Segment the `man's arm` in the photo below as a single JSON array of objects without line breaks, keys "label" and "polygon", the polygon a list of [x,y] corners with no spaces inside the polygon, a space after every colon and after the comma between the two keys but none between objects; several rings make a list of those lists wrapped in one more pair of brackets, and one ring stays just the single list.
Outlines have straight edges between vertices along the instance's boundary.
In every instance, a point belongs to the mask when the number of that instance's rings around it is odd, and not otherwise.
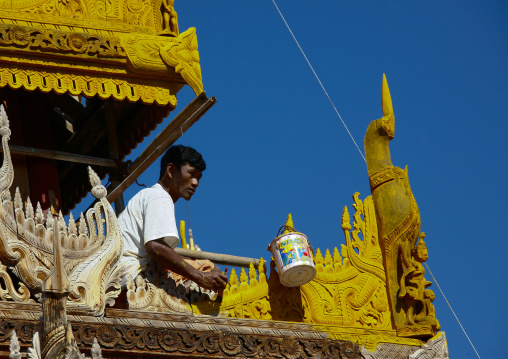
[{"label": "man's arm", "polygon": [[202,272],[191,266],[178,254],[170,247],[165,244],[162,238],[161,239],[149,241],[145,246],[147,253],[158,263],[161,268],[170,270],[187,278],[188,278],[204,288],[218,291],[225,288],[227,283],[227,277],[217,270],[214,270],[210,272]]}]

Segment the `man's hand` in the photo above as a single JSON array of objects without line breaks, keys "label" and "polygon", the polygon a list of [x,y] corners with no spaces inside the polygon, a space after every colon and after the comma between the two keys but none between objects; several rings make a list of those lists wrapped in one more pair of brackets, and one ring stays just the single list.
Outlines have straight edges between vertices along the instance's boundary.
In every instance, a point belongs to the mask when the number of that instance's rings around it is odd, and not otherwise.
[{"label": "man's hand", "polygon": [[206,289],[214,290],[218,292],[226,287],[228,278],[221,272],[215,264],[211,272],[202,272],[185,262],[184,258],[179,255],[170,247],[166,245],[162,238],[157,240],[150,241],[144,245],[148,253],[164,270],[168,269],[189,279]]},{"label": "man's hand", "polygon": [[215,268],[219,268],[216,266],[211,272],[199,272],[200,276],[199,278],[195,278],[195,282],[202,287],[217,292],[221,291],[226,288],[227,282],[228,280],[226,276],[218,271],[215,270]]},{"label": "man's hand", "polygon": [[214,263],[213,262],[214,266],[212,270],[212,272],[222,273],[219,267],[220,266],[218,266]]}]

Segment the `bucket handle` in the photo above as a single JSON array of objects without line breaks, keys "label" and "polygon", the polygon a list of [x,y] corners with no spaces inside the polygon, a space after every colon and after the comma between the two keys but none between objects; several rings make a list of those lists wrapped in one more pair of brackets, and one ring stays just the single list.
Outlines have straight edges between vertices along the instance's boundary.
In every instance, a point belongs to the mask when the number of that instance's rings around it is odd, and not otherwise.
[{"label": "bucket handle", "polygon": [[[291,226],[288,226],[285,224],[281,226],[278,231],[276,237],[280,236],[281,234],[282,229],[286,230],[287,229],[295,233],[300,233],[295,228]],[[309,246],[312,253],[312,255],[314,255],[314,251],[312,245],[308,239],[307,238],[307,243]],[[270,251],[271,244],[270,246],[266,249]]]},{"label": "bucket handle", "polygon": [[294,227],[286,225],[287,224],[285,224],[281,226],[278,231],[276,236],[277,238],[280,234],[281,236],[281,232],[284,228],[284,230],[290,230],[292,232],[299,233]]}]

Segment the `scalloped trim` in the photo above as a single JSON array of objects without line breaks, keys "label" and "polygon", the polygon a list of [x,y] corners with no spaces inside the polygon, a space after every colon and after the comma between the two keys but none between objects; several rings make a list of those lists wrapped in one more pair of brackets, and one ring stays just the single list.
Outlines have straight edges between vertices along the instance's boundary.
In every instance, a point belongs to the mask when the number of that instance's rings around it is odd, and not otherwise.
[{"label": "scalloped trim", "polygon": [[103,99],[113,98],[120,101],[127,100],[131,102],[136,102],[139,100],[146,104],[170,105],[176,107],[176,96],[170,92],[166,84],[161,81],[159,86],[156,81],[150,81],[153,85],[136,84],[119,78],[111,78],[72,73],[64,70],[42,71],[35,69],[22,69],[12,65],[3,64],[0,70],[0,87],[10,86],[13,89],[23,88],[29,91],[39,90],[45,93],[52,91],[58,94],[62,94],[67,92],[73,95],[82,95],[86,97],[92,97],[97,96]]}]

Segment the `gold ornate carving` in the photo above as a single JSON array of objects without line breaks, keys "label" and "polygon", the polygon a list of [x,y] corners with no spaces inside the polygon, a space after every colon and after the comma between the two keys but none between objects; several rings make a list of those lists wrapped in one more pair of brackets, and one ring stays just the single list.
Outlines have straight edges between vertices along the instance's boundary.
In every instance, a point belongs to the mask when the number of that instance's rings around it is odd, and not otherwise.
[{"label": "gold ornate carving", "polygon": [[394,180],[395,176],[395,175],[392,168],[385,168],[369,176],[370,186],[372,191],[377,187],[380,185],[390,181]]},{"label": "gold ornate carving", "polygon": [[181,74],[186,82],[194,91],[198,96],[203,90],[203,86],[202,81],[201,70],[199,62],[198,43],[195,28],[190,28],[172,41],[160,49],[160,54],[164,62],[168,65],[175,68],[176,72]]},{"label": "gold ornate carving", "polygon": [[154,27],[154,13],[155,13],[154,9],[156,1],[152,1],[153,5],[152,8],[150,0],[127,0],[125,6],[127,6],[124,17],[125,21],[130,24],[141,26]]},{"label": "gold ornate carving", "polygon": [[[332,256],[327,249],[324,259],[320,250],[316,251],[315,260],[318,274],[315,280],[300,288],[308,306],[308,321],[317,324],[329,324],[356,327],[390,329],[390,316],[384,281],[384,275],[381,252],[379,248],[374,212],[371,198],[367,197],[363,203],[359,198],[359,193],[353,195],[356,212],[354,216],[353,229],[350,233],[351,228],[350,219],[347,207],[343,210],[342,224],[347,244],[341,246],[342,257],[336,248]],[[358,235],[363,235],[363,241]]]},{"label": "gold ornate carving", "polygon": [[435,317],[435,313],[433,305],[434,293],[426,288],[432,284],[423,277],[425,273],[422,263],[426,261],[428,257],[427,249],[423,240],[425,234],[420,234],[420,214],[409,184],[407,169],[403,170],[392,165],[389,148],[389,141],[394,138],[395,124],[391,98],[386,78],[383,74],[382,100],[383,115],[381,119],[371,122],[365,136],[365,146],[368,172],[371,183],[371,188],[383,254],[383,258],[387,281],[388,296],[390,303],[393,320],[399,336],[410,337],[432,337],[439,329],[439,324]]},{"label": "gold ornate carving", "polygon": [[314,330],[320,330],[324,332],[330,333],[330,338],[340,339],[354,342],[370,351],[374,351],[378,347],[380,343],[390,343],[400,345],[415,347],[421,346],[424,342],[418,339],[402,337],[397,336],[396,330],[388,330],[359,328],[331,325],[313,325]]},{"label": "gold ornate carving", "polygon": [[[106,190],[100,183],[98,176],[90,169],[90,181],[93,187],[92,192],[99,200],[95,206],[86,213],[86,222],[82,214],[78,231],[71,215],[70,219],[71,223],[67,226],[61,213],[55,222],[49,210],[46,221],[39,203],[35,212],[29,198],[24,209],[18,188],[12,203],[9,189],[13,179],[13,172],[8,143],[10,133],[6,114],[2,107],[0,111],[0,132],[2,140],[4,158],[0,173],[0,186],[2,201],[0,209],[0,260],[4,265],[0,265],[0,276],[8,288],[0,290],[2,298],[18,301],[30,301],[30,290],[33,296],[41,291],[43,282],[48,276],[53,265],[53,236],[56,235],[63,248],[64,267],[73,285],[71,292],[69,307],[77,312],[101,315],[104,311],[105,305],[114,301],[120,290],[120,272],[122,268],[114,266],[123,250],[123,242],[116,216],[109,202],[105,199]],[[20,282],[20,290],[14,291],[9,275],[5,270],[5,265],[9,265]]]},{"label": "gold ornate carving", "polygon": [[23,88],[27,90],[32,91],[37,89],[43,92],[48,92],[53,91],[59,94],[68,92],[73,95],[83,95],[87,97],[92,97],[96,95],[102,99],[107,99],[112,97],[118,100],[127,100],[134,102],[140,100],[148,104],[156,103],[160,105],[167,105],[176,106],[176,97],[172,88],[168,88],[168,84],[163,81],[154,81],[149,85],[134,79],[124,79],[120,76],[111,76],[95,74],[92,76],[85,72],[72,71],[56,68],[41,71],[38,67],[25,66],[21,67],[16,64],[2,64],[2,68],[0,68],[0,87],[8,86],[14,89]]},{"label": "gold ornate carving", "polygon": [[[116,35],[126,33],[135,33],[156,35],[156,30],[152,27],[141,26],[123,22],[114,22],[110,21],[76,18],[68,18],[52,15],[43,15],[34,13],[17,11],[18,10],[4,9],[0,12],[0,23],[11,24],[16,24],[20,26],[28,26],[40,28],[56,29],[61,31],[76,32],[76,31],[88,33],[107,35]],[[154,22],[150,20],[149,23],[151,24]]]},{"label": "gold ornate carving", "polygon": [[14,13],[18,12],[25,13],[49,16],[56,18],[61,18],[60,22],[71,19],[75,21],[81,19],[109,22],[112,21],[147,27],[154,27],[154,16],[152,2],[149,0],[30,0],[20,1],[0,0],[0,9],[7,9]]},{"label": "gold ornate carving", "polygon": [[228,285],[224,292],[221,306],[221,310],[227,313],[227,316],[237,318],[244,318],[269,320],[274,319],[272,315],[270,302],[268,298],[269,288],[265,272],[265,266],[263,258],[261,257],[257,273],[252,262],[249,269],[249,276],[243,267],[240,273],[240,281],[235,270],[232,269],[229,279]]},{"label": "gold ornate carving", "polygon": [[178,22],[177,13],[174,8],[174,0],[162,0],[162,31],[160,35],[178,36],[179,34]]},{"label": "gold ornate carving", "polygon": [[128,65],[133,72],[140,73],[154,72],[162,74],[167,73],[170,68],[162,59],[159,50],[175,39],[166,37],[159,37],[155,38],[146,36],[124,35],[119,38],[121,38],[122,45],[126,52],[129,60]]},{"label": "gold ornate carving", "polygon": [[0,26],[0,46],[9,46],[33,51],[37,49],[46,53],[49,51],[60,53],[70,53],[78,55],[83,54],[93,57],[106,58],[126,58],[125,52],[120,45],[120,39],[117,37],[98,35],[76,32],[67,32],[48,29],[41,29],[30,27],[26,27],[15,25],[5,24]]},{"label": "gold ornate carving", "polygon": [[[273,263],[270,277],[267,281],[264,261],[260,259],[260,265],[256,269],[252,264],[248,270],[242,269],[238,275],[234,268],[230,274],[228,285],[223,294],[222,301],[200,296],[199,291],[194,298],[182,292],[179,298],[175,294],[175,288],[164,287],[159,284],[144,282],[138,277],[136,286],[131,282],[128,296],[130,309],[169,312],[191,312],[195,314],[211,314],[236,318],[297,322],[313,324],[314,328],[329,333],[336,338],[344,338],[366,346],[372,351],[378,342],[387,342],[414,345],[421,345],[421,340],[398,338],[391,324],[391,315],[387,292],[382,252],[378,240],[378,232],[372,197],[368,197],[363,201],[359,199],[359,194],[355,193],[353,197],[355,210],[352,223],[346,206],[343,211],[342,224],[346,241],[340,251],[336,248],[331,252],[327,249],[324,256],[319,248],[314,255],[317,272],[315,279],[299,288],[289,288],[281,285]],[[189,300],[182,305],[186,310],[170,308],[169,299],[174,307],[176,300]],[[172,293],[169,297],[166,291]]]},{"label": "gold ornate carving", "polygon": [[176,37],[159,37],[155,38],[146,36],[126,35],[121,36],[122,45],[126,52],[129,60],[128,66],[133,72],[140,73],[167,73],[172,67],[176,73],[180,74],[185,81],[194,91],[198,96],[203,90],[203,86],[202,82],[196,33],[195,28],[191,28]]},{"label": "gold ornate carving", "polygon": [[[67,92],[73,95],[98,96],[102,99],[114,98],[118,100],[141,101],[152,104],[176,106],[176,92],[187,82],[198,95],[203,91],[195,31],[191,29],[180,35],[173,6],[168,20],[161,12],[163,5],[162,0],[64,0],[24,1],[13,2],[0,0],[0,20],[0,49],[5,50],[0,53],[1,72],[0,86],[10,86],[15,89],[22,87],[30,91],[39,90],[43,92],[54,91],[60,94]],[[162,30],[162,22],[169,20],[168,32],[177,37],[154,36]],[[121,47],[121,36],[128,38]],[[162,58],[167,56],[168,62]]]}]

